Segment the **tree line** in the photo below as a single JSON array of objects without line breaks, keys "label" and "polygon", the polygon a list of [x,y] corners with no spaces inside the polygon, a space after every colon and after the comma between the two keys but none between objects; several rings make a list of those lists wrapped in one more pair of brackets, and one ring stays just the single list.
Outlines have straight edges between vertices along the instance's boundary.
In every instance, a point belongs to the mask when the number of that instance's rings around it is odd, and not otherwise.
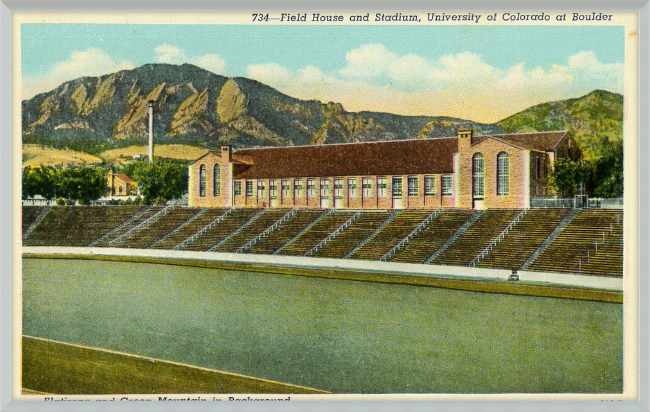
[{"label": "tree line", "polygon": [[[623,144],[621,140],[607,145],[601,157],[592,162],[584,161],[576,162],[560,159],[555,163],[554,170],[550,176],[549,185],[558,197],[573,197],[581,184],[584,189],[584,194],[597,197],[610,198],[622,197],[624,185]],[[40,195],[49,200],[59,198],[77,201],[81,204],[87,204],[109,194],[107,178],[108,167],[70,167],[64,168],[42,167],[37,168],[25,167],[22,173],[22,198],[25,199]],[[125,174],[133,178],[137,183],[139,191],[145,204],[162,203],[178,198],[187,193],[188,171],[185,163],[168,159],[160,158],[149,164],[144,160],[136,161],[114,171]]]},{"label": "tree line", "polygon": [[624,150],[622,141],[607,142],[601,156],[592,162],[586,161],[571,161],[564,159],[560,159],[555,163],[554,172],[550,175],[549,184],[558,197],[571,197],[578,193],[578,187],[583,186],[584,194],[591,197],[612,198],[618,198],[623,196],[624,184]]},{"label": "tree line", "polygon": [[[38,194],[48,200],[55,199],[66,199],[84,205],[110,194],[107,179],[108,167],[72,167],[65,168],[43,167],[24,167],[22,173],[22,200],[32,198]],[[123,173],[133,178],[137,183],[144,204],[162,203],[179,198],[187,192],[188,173],[187,168],[183,163],[166,159],[156,159],[150,165],[144,160],[134,162],[114,172]]]}]

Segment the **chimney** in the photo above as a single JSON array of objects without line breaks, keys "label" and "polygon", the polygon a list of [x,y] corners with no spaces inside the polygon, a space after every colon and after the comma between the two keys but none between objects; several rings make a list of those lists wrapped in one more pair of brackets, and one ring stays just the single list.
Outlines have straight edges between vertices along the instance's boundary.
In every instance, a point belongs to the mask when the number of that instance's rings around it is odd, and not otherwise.
[{"label": "chimney", "polygon": [[154,101],[149,99],[148,103],[148,107],[149,129],[149,137],[148,158],[148,162],[150,165],[153,161],[154,155],[153,132],[153,109]]},{"label": "chimney", "polygon": [[229,162],[231,161],[231,152],[232,154],[231,146],[221,146],[221,156],[224,161]]},{"label": "chimney", "polygon": [[474,132],[472,128],[462,127],[457,130],[458,138],[458,148],[459,152],[467,150],[470,148]]}]

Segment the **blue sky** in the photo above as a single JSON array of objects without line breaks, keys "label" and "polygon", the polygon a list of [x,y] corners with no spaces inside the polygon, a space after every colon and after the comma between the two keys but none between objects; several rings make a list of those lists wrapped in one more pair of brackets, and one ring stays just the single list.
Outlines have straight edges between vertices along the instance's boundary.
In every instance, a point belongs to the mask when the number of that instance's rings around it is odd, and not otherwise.
[{"label": "blue sky", "polygon": [[195,64],[222,75],[254,78],[295,97],[341,102],[346,110],[376,110],[403,114],[450,115],[480,121],[495,121],[529,106],[545,101],[576,97],[598,88],[623,93],[624,31],[623,26],[437,26],[433,25],[369,26],[196,25],[23,24],[21,28],[21,63],[23,79],[23,99],[51,89],[61,83],[84,75],[95,76],[154,62]]}]

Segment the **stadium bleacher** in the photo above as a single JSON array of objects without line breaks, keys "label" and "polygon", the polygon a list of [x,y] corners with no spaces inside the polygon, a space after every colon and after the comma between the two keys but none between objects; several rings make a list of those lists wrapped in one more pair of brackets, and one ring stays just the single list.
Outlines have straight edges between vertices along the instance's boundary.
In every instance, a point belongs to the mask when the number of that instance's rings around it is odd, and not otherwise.
[{"label": "stadium bleacher", "polygon": [[216,219],[227,211],[227,209],[215,208],[202,209],[203,213],[171,235],[160,240],[151,246],[152,249],[172,249],[191,236]]},{"label": "stadium bleacher", "polygon": [[24,235],[29,228],[36,220],[45,209],[45,206],[22,206],[22,235]]},{"label": "stadium bleacher", "polygon": [[355,212],[343,211],[334,211],[326,216],[309,229],[302,234],[279,252],[280,255],[303,256],[356,214]]},{"label": "stadium bleacher", "polygon": [[139,206],[107,206],[103,207],[91,206],[59,206],[52,209],[28,237],[24,241],[25,246],[88,246],[92,242],[119,226],[123,222],[144,209]]},{"label": "stadium bleacher", "polygon": [[390,212],[384,211],[363,211],[360,215],[351,225],[330,241],[321,249],[312,254],[313,257],[343,258],[349,253],[363,240],[375,230],[390,216]]},{"label": "stadium bleacher", "polygon": [[491,240],[503,231],[521,210],[494,210],[487,210],[462,234],[450,245],[429,263],[436,265],[444,265],[465,266],[469,264]]},{"label": "stadium bleacher", "polygon": [[520,268],[523,264],[554,230],[566,215],[570,209],[530,209],[494,247],[480,262],[477,266],[480,267],[516,270]]},{"label": "stadium bleacher", "polygon": [[[120,238],[146,221],[150,218],[154,216],[165,208],[165,206],[150,206],[143,209],[139,209],[138,212],[132,214],[131,218],[126,220],[121,226],[117,226],[113,232],[109,232],[108,235],[93,244],[93,246],[100,247],[114,247],[114,245]],[[118,206],[124,208],[131,206]]]},{"label": "stadium bleacher", "polygon": [[460,209],[458,210],[448,210],[442,211],[440,215],[436,216],[422,231],[389,259],[388,261],[404,263],[422,263],[428,258],[451,236],[471,217],[473,211]]},{"label": "stadium bleacher", "polygon": [[143,249],[147,248],[171,231],[179,226],[198,213],[202,209],[194,208],[174,207],[166,213],[158,218],[146,227],[132,233],[113,245],[114,247],[137,248]]},{"label": "stadium bleacher", "polygon": [[584,209],[569,223],[559,235],[537,258],[528,269],[532,271],[566,272],[571,273],[587,273],[611,276],[622,276],[623,270],[623,248],[622,225],[623,212],[619,210],[595,209]]},{"label": "stadium bleacher", "polygon": [[288,241],[294,237],[324,213],[322,210],[315,210],[303,209],[286,221],[268,236],[262,239],[245,252],[247,253],[266,254],[271,254],[281,247]]},{"label": "stadium bleacher", "polygon": [[206,251],[210,249],[216,244],[245,223],[262,210],[260,209],[254,209],[242,208],[240,209],[235,209],[227,216],[217,224],[190,243],[181,249],[183,250],[200,251]]},{"label": "stadium bleacher", "polygon": [[378,260],[389,251],[417,227],[423,221],[433,212],[430,210],[405,210],[397,215],[394,220],[388,224],[364,245],[356,251],[350,257],[351,259],[370,260]]},{"label": "stadium bleacher", "polygon": [[[200,251],[238,252],[292,256],[305,256],[370,260],[385,259],[392,262],[465,266],[472,264],[485,268],[520,270],[524,262],[528,270],[614,276],[623,276],[623,210],[612,209],[527,209],[513,225],[513,220],[522,210],[485,210],[470,226],[468,221],[475,211],[459,209],[434,210],[370,211],[308,209],[299,210],[239,208],[235,209],[121,205],[117,206],[53,206],[43,215],[44,206],[23,206],[21,220],[25,246],[82,246],[169,249]],[[256,237],[278,223],[271,232],[251,243]],[[494,243],[507,226],[510,230]],[[546,243],[551,242],[540,254],[540,246]],[[406,238],[398,251],[392,249]],[[468,226],[463,233],[457,232],[463,225]],[[481,259],[475,258],[488,249]],[[446,250],[439,249],[446,243]],[[485,248],[493,242],[491,249]]]},{"label": "stadium bleacher", "polygon": [[243,230],[237,233],[218,246],[214,251],[219,252],[236,252],[255,237],[271,226],[289,212],[290,209],[276,208],[270,208],[265,210],[262,214]]}]

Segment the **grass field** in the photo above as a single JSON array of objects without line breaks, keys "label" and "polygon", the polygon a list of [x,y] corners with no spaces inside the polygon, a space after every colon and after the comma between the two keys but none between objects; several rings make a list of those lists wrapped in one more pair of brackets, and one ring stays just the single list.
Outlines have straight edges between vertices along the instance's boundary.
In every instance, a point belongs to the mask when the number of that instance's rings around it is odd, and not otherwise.
[{"label": "grass field", "polygon": [[86,153],[70,150],[57,149],[34,144],[27,144],[22,146],[23,150],[23,167],[32,166],[30,167],[49,166],[66,166],[73,165],[80,166],[96,164],[102,162],[101,158]]},{"label": "grass field", "polygon": [[[251,376],[339,393],[621,393],[623,386],[623,304],[504,294],[483,293],[399,284],[393,284],[144,263],[53,259],[23,259],[23,334]],[[60,368],[37,369],[51,380],[64,379]],[[44,387],[30,389],[53,392]]]},{"label": "grass field", "polygon": [[287,266],[283,266],[260,263],[220,261],[141,256],[130,256],[63,254],[31,253],[23,257],[27,259],[61,259],[145,263],[226,270],[241,270],[252,272],[301,276],[359,281],[434,287],[481,292],[496,293],[583,300],[617,303],[623,303],[624,299],[623,293],[618,291],[585,288],[550,284],[546,283],[520,282],[429,276],[412,275],[403,273],[372,272],[359,270]]},{"label": "grass field", "polygon": [[[207,153],[208,149],[193,146],[178,144],[155,145],[155,156],[160,157],[181,160],[195,160]],[[102,152],[99,156],[108,163],[119,164],[124,164],[133,161],[133,156],[138,154],[143,155],[147,155],[147,146],[144,145],[140,146],[132,146],[114,149]]]},{"label": "grass field", "polygon": [[55,394],[110,394],[207,393],[211,394],[226,393],[271,393],[294,394],[325,393],[317,390],[204,369],[157,360],[148,359],[41,340],[23,336],[22,341],[23,368],[22,373],[22,386],[31,390]]}]

